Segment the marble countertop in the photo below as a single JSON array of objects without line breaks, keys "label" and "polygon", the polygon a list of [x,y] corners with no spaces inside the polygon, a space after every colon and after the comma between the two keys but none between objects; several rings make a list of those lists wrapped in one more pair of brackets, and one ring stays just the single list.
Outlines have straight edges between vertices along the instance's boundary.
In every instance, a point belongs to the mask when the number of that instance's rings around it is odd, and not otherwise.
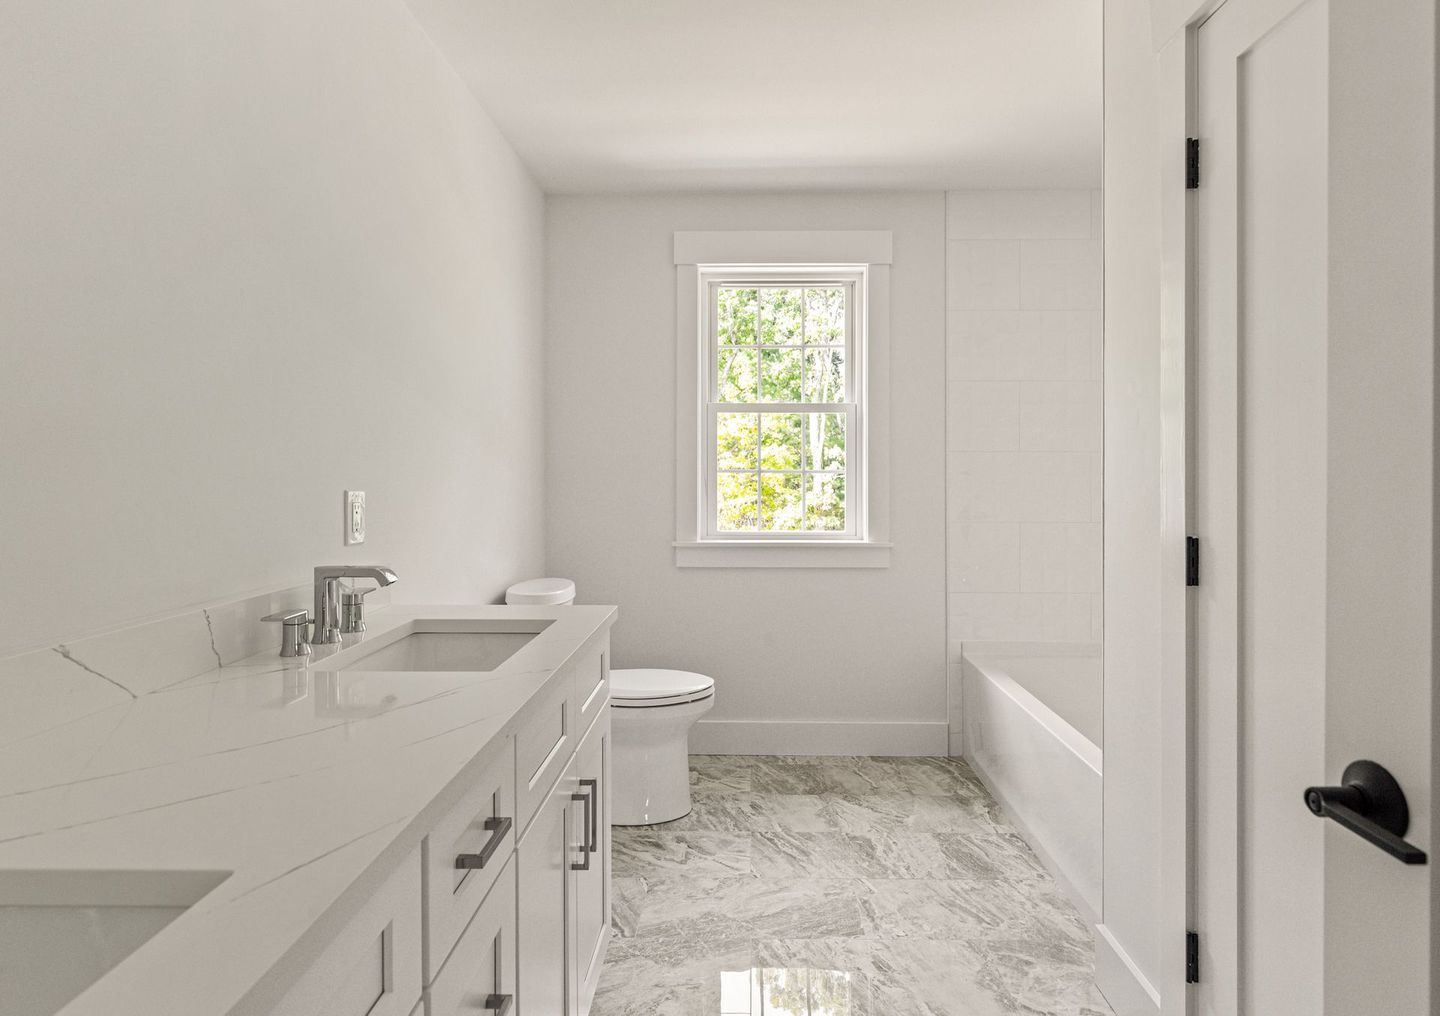
[{"label": "marble countertop", "polygon": [[412,849],[447,785],[500,734],[509,733],[521,708],[576,651],[612,624],[618,612],[610,606],[527,607],[391,607],[370,619],[366,642],[392,640],[413,622],[434,619],[554,622],[494,671],[478,673],[402,673],[321,670],[327,659],[354,646],[318,647],[309,661],[282,660],[272,651],[119,703],[0,747],[0,870],[143,870],[231,872],[224,881],[61,1011],[67,1016],[204,1016],[265,1010],[266,992],[252,990],[287,973],[287,955],[322,918],[331,919],[368,875]]}]

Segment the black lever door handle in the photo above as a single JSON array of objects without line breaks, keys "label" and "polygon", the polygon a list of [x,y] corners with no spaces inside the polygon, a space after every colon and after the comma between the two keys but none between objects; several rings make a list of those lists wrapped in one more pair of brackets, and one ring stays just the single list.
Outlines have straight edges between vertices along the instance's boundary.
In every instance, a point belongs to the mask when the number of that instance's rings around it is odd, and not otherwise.
[{"label": "black lever door handle", "polygon": [[1307,787],[1303,797],[1307,806],[1315,816],[1330,818],[1406,864],[1421,865],[1428,863],[1426,852],[1402,839],[1409,826],[1408,804],[1398,783],[1383,766],[1369,760],[1358,760],[1347,766],[1342,776],[1342,786]]}]

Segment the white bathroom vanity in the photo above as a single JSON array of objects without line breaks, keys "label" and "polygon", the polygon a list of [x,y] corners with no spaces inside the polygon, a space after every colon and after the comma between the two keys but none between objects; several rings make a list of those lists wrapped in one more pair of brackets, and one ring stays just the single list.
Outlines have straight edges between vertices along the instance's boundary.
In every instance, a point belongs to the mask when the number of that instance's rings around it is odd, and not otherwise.
[{"label": "white bathroom vanity", "polygon": [[[453,1016],[488,1012],[508,1016],[578,1016],[587,1013],[607,944],[610,902],[608,648],[615,607],[470,607],[387,609],[369,622],[368,632],[339,646],[317,646],[308,660],[283,660],[270,653],[125,699],[97,701],[92,712],[68,702],[65,722],[5,747],[0,777],[0,995],[5,1013],[85,1015]],[[162,668],[166,645],[137,636],[114,650],[132,670],[151,653]]]}]

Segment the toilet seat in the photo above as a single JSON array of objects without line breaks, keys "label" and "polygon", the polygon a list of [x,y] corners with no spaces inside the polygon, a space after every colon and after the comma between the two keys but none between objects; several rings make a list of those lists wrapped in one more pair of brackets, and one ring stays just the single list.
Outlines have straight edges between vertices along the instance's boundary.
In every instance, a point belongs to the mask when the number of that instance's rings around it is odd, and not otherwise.
[{"label": "toilet seat", "polygon": [[621,708],[652,708],[681,705],[703,701],[714,695],[714,681],[710,677],[689,672],[664,669],[627,669],[610,671],[611,706]]}]

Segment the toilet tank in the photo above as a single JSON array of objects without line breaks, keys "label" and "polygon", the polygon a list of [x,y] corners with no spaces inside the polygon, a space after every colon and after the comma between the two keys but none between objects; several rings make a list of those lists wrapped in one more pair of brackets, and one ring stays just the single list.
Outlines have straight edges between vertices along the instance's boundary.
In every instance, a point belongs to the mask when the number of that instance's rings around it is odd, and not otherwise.
[{"label": "toilet tank", "polygon": [[527,580],[515,584],[506,589],[506,605],[564,605],[574,603],[576,589],[573,581],[565,578],[547,577]]}]

